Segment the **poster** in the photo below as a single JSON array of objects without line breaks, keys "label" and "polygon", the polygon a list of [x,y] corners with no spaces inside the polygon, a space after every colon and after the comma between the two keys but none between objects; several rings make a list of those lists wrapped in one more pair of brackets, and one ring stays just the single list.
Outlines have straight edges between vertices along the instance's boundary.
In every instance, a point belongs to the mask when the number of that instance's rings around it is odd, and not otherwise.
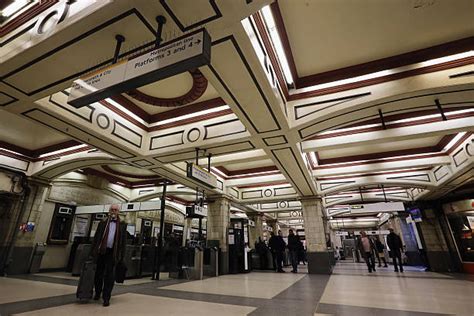
[{"label": "poster", "polygon": [[467,219],[472,232],[474,232],[474,216],[467,216]]},{"label": "poster", "polygon": [[89,216],[85,215],[77,215],[74,221],[74,225],[73,230],[71,237],[71,241],[73,241],[75,237],[87,237],[89,222]]}]

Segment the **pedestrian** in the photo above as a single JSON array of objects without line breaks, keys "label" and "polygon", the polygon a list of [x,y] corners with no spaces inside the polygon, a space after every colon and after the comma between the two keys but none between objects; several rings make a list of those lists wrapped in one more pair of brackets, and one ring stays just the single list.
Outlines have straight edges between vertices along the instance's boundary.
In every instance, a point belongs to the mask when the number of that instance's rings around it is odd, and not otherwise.
[{"label": "pedestrian", "polygon": [[92,253],[94,260],[97,264],[94,282],[95,286],[95,293],[94,300],[99,300],[102,293],[103,303],[104,307],[109,306],[111,295],[115,280],[115,268],[117,264],[123,264],[123,259],[125,251],[126,241],[126,232],[127,224],[120,221],[119,212],[120,206],[116,204],[112,204],[109,209],[109,213],[107,219],[99,223],[94,238],[92,249]]},{"label": "pedestrian", "polygon": [[271,233],[271,237],[269,241],[269,246],[272,252],[273,257],[276,270],[276,271],[281,273],[285,272],[282,267],[283,259],[283,254],[285,250],[286,244],[283,239],[281,233],[282,235],[281,231],[278,231],[278,235],[275,235],[272,231]]},{"label": "pedestrian", "polygon": [[257,253],[259,257],[260,268],[261,270],[265,270],[267,265],[267,251],[268,249],[264,241],[259,237],[257,242],[255,244],[255,248]]},{"label": "pedestrian", "polygon": [[381,267],[381,261],[385,262],[384,263],[384,267],[388,267],[385,257],[384,252],[385,245],[384,247],[383,243],[378,239],[380,238],[375,238],[375,246],[377,255],[378,263],[378,267]]},{"label": "pedestrian", "polygon": [[372,241],[366,234],[363,230],[360,233],[361,237],[358,242],[358,247],[362,255],[363,256],[368,268],[368,272],[371,273],[376,271],[375,266],[375,262],[373,253],[375,248],[375,247]]},{"label": "pedestrian", "polygon": [[300,244],[301,242],[298,236],[294,234],[293,230],[291,229],[289,230],[288,241],[288,249],[289,251],[292,268],[291,272],[296,273],[297,273],[298,261],[298,254],[300,250]]},{"label": "pedestrian", "polygon": [[[403,244],[401,240],[400,236],[395,233],[394,232],[393,228],[389,228],[390,233],[387,236],[387,244],[390,250],[392,259],[393,259],[394,271],[399,272],[397,271],[403,272],[402,254]],[[398,262],[399,270],[397,266],[397,261],[398,259]]]}]

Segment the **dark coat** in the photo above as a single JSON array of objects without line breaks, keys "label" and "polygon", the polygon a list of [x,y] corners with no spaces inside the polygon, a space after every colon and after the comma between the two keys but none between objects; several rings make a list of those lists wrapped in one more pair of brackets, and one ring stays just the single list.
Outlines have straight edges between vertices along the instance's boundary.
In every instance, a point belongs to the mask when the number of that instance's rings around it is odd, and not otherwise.
[{"label": "dark coat", "polygon": [[277,235],[275,235],[271,237],[269,241],[269,248],[270,248],[272,252],[281,252],[285,251],[286,244],[282,237]]},{"label": "dark coat", "polygon": [[381,253],[383,252],[385,247],[382,242],[378,239],[375,240],[375,245],[377,252]]},{"label": "dark coat", "polygon": [[387,244],[390,249],[390,251],[399,252],[403,249],[403,244],[399,235],[396,234],[392,232],[387,235]]},{"label": "dark coat", "polygon": [[[122,261],[124,257],[126,244],[127,232],[127,224],[124,222],[120,222],[117,228],[119,229],[118,240],[114,240],[114,262],[116,263]],[[95,258],[97,258],[99,251],[101,241],[105,232],[106,227],[107,223],[107,220],[102,220],[99,224],[96,231],[93,242],[92,247],[92,253]]]},{"label": "dark coat", "polygon": [[298,236],[293,234],[294,235],[288,235],[288,249],[291,251],[299,251],[301,242]]}]

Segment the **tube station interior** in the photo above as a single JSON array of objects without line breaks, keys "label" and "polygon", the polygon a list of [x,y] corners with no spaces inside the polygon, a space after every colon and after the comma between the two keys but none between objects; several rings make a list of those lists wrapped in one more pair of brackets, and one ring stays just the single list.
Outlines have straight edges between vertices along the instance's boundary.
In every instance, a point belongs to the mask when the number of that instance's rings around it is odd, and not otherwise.
[{"label": "tube station interior", "polygon": [[[422,315],[474,315],[474,18],[474,0],[192,0],[46,0],[0,0],[0,315],[68,315],[113,313],[117,315]],[[105,282],[101,301],[82,298],[82,288],[87,281],[97,297],[98,258],[110,254],[114,259],[121,244],[120,259],[112,262],[112,296],[107,298]],[[87,266],[94,267],[96,275],[86,280]],[[112,211],[118,209],[118,222]]]}]

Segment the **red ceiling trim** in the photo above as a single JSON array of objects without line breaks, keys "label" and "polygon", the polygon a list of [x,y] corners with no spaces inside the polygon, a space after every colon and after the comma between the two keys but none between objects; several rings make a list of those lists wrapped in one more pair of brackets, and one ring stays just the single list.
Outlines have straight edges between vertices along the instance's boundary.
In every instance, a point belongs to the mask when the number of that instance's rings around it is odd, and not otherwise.
[{"label": "red ceiling trim", "polygon": [[[67,141],[34,150],[26,149],[26,148],[9,143],[8,142],[0,141],[0,147],[23,155],[27,158],[31,160],[45,160],[43,159],[36,159],[41,155],[45,154],[59,150],[64,149],[82,144],[75,140],[69,140]],[[63,156],[70,152],[65,152],[60,154],[54,156],[54,157]],[[51,157],[46,157],[49,158]]]},{"label": "red ceiling trim", "polygon": [[361,165],[367,165],[377,163],[381,163],[399,161],[411,160],[429,158],[444,156],[448,156],[448,154],[446,153],[433,153],[433,154],[405,157],[401,157],[390,159],[391,158],[381,159],[375,159],[370,161],[362,162],[349,163],[341,165],[322,165],[318,166],[315,170],[324,169],[341,168],[354,166]]},{"label": "red ceiling trim", "polygon": [[[226,105],[225,101],[221,98],[216,98],[200,102],[161,113],[151,115],[132,102],[132,101],[122,95],[117,95],[111,98],[116,102],[142,119],[149,124],[153,124],[161,121],[211,109]],[[148,127],[135,119],[126,113],[118,109],[111,104],[104,100],[100,101],[100,103],[112,111],[131,123],[148,132],[150,132],[202,121],[234,113],[229,109],[216,112],[209,113],[186,119],[181,120],[157,126]]]},{"label": "red ceiling trim", "polygon": [[[410,118],[414,118],[428,115],[439,114],[441,118],[439,110],[435,109],[430,110],[421,110],[390,115],[384,114],[384,119],[385,123],[389,123],[395,121]],[[379,117],[355,123],[341,127],[342,128],[346,128],[357,127],[362,125],[377,124],[381,124],[381,121]],[[458,107],[451,107],[443,109],[445,114],[449,116],[450,112],[469,109],[472,109],[472,106],[460,106]],[[436,106],[433,102],[433,108]]]},{"label": "red ceiling trim", "polygon": [[[466,57],[466,58],[425,67],[415,69],[389,75],[377,78],[370,79],[353,83],[346,84],[328,88],[294,94],[290,94],[288,101],[291,101],[330,94],[349,90],[369,86],[414,76],[435,72],[473,64],[474,62],[474,57]],[[347,78],[353,77],[351,75]]]},{"label": "red ceiling trim", "polygon": [[290,98],[287,85],[283,75],[283,72],[281,68],[277,57],[270,39],[267,32],[266,27],[262,19],[261,15],[257,12],[257,13],[253,15],[257,29],[262,38],[264,45],[269,57],[271,63],[274,69],[280,86],[281,86],[286,99]]},{"label": "red ceiling trim", "polygon": [[[351,135],[369,132],[376,131],[382,131],[384,130],[382,126],[377,126],[373,127],[370,127],[357,130],[344,131],[327,134],[320,135],[316,135],[308,139],[311,140],[322,139],[326,139],[335,137]],[[410,122],[405,122],[393,124],[388,125],[386,130],[410,126],[415,126],[444,121],[441,116],[440,117],[428,118],[416,121]],[[448,121],[450,120],[463,118],[474,117],[474,113],[460,113],[452,115],[448,116]]]},{"label": "red ceiling trim", "polygon": [[406,53],[377,60],[344,68],[303,77],[297,79],[296,84],[298,88],[302,88],[324,83],[360,76],[388,69],[392,69],[417,63],[433,59],[465,52],[474,49],[474,36],[446,43],[426,48]]},{"label": "red ceiling trim", "polygon": [[60,1],[58,0],[50,0],[46,1],[40,1],[24,12],[20,14],[9,22],[4,25],[5,26],[0,27],[0,37],[4,37],[4,36],[18,28],[33,18],[54,5]]},{"label": "red ceiling trim", "polygon": [[[362,177],[373,176],[389,174],[396,174],[409,172],[424,171],[428,171],[432,169],[430,168],[423,168],[421,169],[413,169],[394,171],[384,171],[380,172],[372,173],[357,175],[346,175],[342,176],[326,177],[318,177],[317,180],[320,181],[336,180],[352,178],[358,178]],[[346,191],[342,191],[340,192],[344,192]]]},{"label": "red ceiling trim", "polygon": [[[391,151],[367,154],[340,157],[321,159],[318,161],[320,166],[327,165],[357,161],[367,160],[384,159],[397,156],[417,155],[431,153],[436,153],[440,151],[437,145],[435,146],[425,147]],[[317,167],[314,169],[322,169]]]},{"label": "red ceiling trim", "polygon": [[162,107],[179,107],[193,102],[201,97],[205,92],[207,88],[208,84],[207,80],[198,69],[189,72],[193,79],[193,84],[190,90],[183,95],[178,97],[172,98],[163,98],[151,96],[137,89],[127,92],[128,95],[137,100],[145,103],[150,105]]},{"label": "red ceiling trim", "polygon": [[451,148],[447,150],[447,153],[450,154],[455,150],[474,133],[470,132],[467,132],[464,136],[455,143]]},{"label": "red ceiling trim", "polygon": [[148,130],[150,132],[161,130],[193,123],[202,121],[231,114],[234,112],[230,109],[226,109],[224,110],[210,113],[199,116],[194,117],[177,121],[164,124],[150,127]]},{"label": "red ceiling trim", "polygon": [[185,115],[215,108],[226,105],[226,102],[222,98],[218,97],[213,99],[208,100],[191,104],[187,106],[164,112],[151,115],[149,124],[155,123],[160,121]]},{"label": "red ceiling trim", "polygon": [[291,48],[287,34],[287,32],[284,24],[282,15],[277,0],[269,6],[272,12],[276,26],[276,28],[283,46],[292,76],[296,81],[299,77],[297,71],[296,66]]},{"label": "red ceiling trim", "polygon": [[275,182],[270,182],[255,184],[251,184],[247,185],[237,186],[238,189],[250,188],[261,187],[271,186],[278,185],[286,184],[291,185],[286,181],[273,181]]}]

